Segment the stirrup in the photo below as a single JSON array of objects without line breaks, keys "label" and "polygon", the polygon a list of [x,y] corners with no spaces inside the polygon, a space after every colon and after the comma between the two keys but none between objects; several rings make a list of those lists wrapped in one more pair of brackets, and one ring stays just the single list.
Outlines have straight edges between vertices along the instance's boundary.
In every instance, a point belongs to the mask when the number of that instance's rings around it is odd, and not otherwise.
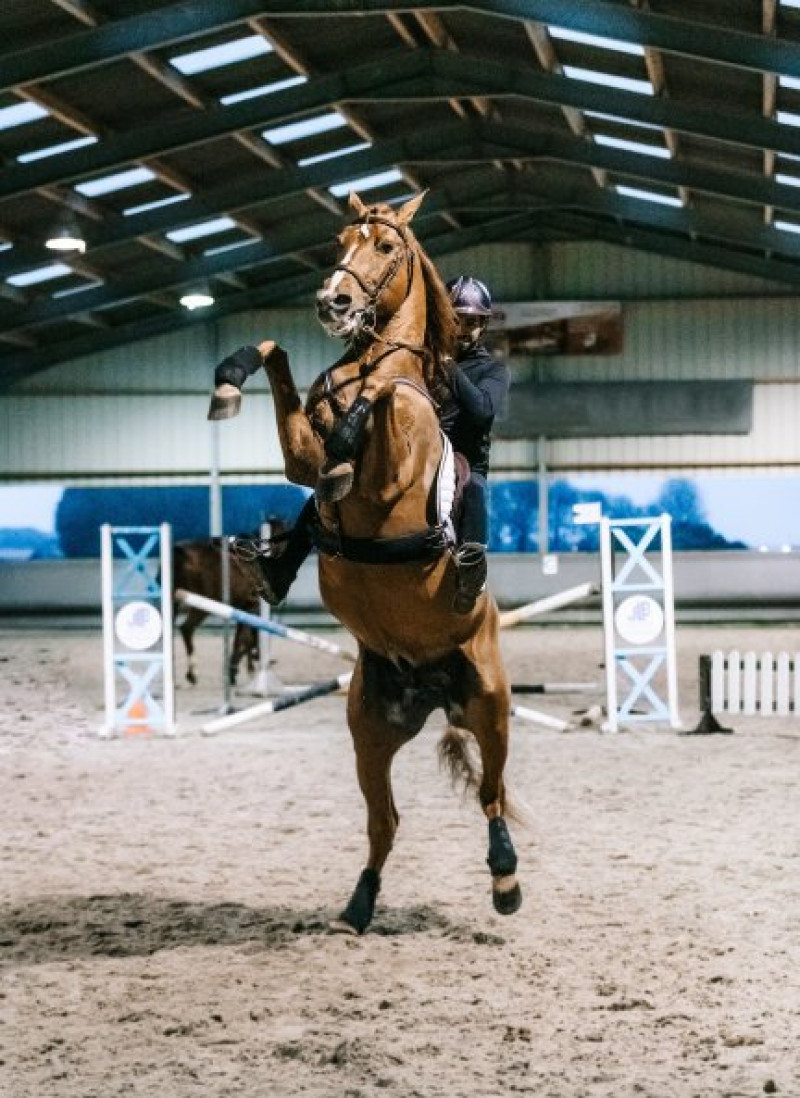
[{"label": "stirrup", "polygon": [[454,551],[454,562],[456,566],[456,589],[452,608],[459,614],[469,613],[474,607],[478,597],[485,590],[487,575],[486,547],[480,543],[465,542]]}]

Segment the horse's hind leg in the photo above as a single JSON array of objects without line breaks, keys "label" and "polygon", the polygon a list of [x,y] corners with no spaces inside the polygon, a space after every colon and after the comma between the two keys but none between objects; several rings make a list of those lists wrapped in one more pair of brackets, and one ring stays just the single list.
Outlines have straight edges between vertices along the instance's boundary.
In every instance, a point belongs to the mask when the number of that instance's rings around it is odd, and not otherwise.
[{"label": "horse's hind leg", "polygon": [[197,681],[196,667],[194,657],[193,633],[206,617],[205,613],[194,608],[189,608],[179,628],[184,642],[187,662],[186,671],[186,679],[191,685],[196,685]]},{"label": "horse's hind leg", "polygon": [[506,690],[499,687],[496,691],[471,697],[466,703],[460,723],[475,735],[480,750],[482,769],[478,792],[481,805],[488,820],[489,844],[487,860],[492,877],[492,893],[494,908],[501,914],[513,914],[521,907],[522,895],[516,876],[517,858],[505,819],[506,797],[503,774],[507,758],[508,746],[509,701]]},{"label": "horse's hind leg", "polygon": [[[391,686],[368,671],[364,674],[363,658],[360,658],[355,669],[348,699],[348,720],[354,744],[358,781],[366,803],[369,852],[366,866],[346,907],[332,925],[332,929],[360,934],[366,930],[372,920],[380,884],[380,874],[392,848],[399,820],[391,783],[391,764],[396,751],[418,731],[422,723],[415,715],[410,726],[408,719],[396,710],[399,720],[392,720]],[[367,654],[368,664],[378,662]]]}]

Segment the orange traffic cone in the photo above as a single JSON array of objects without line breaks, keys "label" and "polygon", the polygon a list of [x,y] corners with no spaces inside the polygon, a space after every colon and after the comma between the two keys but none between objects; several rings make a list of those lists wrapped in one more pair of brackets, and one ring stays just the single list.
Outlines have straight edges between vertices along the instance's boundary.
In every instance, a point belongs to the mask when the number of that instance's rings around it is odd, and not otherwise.
[{"label": "orange traffic cone", "polygon": [[128,721],[137,723],[127,723],[125,727],[125,735],[149,734],[154,730],[147,724],[140,723],[148,717],[148,710],[144,701],[140,697],[132,703],[127,712]]}]

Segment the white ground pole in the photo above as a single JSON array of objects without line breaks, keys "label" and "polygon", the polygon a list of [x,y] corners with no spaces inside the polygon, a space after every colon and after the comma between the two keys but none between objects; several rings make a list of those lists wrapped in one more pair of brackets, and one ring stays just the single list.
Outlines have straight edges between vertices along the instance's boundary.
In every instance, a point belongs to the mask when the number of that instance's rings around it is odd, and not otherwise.
[{"label": "white ground pole", "polygon": [[[621,725],[648,722],[668,722],[675,730],[682,727],[678,709],[671,533],[671,516],[664,514],[658,517],[623,519],[600,518],[601,566],[608,719],[604,729],[616,733]],[[666,675],[666,698],[659,696],[654,677],[664,668]],[[620,672],[627,677],[627,693],[620,697],[618,686]],[[654,545],[660,540],[660,552]]]},{"label": "white ground pole", "polygon": [[258,703],[243,710],[220,717],[205,724],[202,728],[202,733],[209,734],[219,732],[262,716],[274,713],[322,696],[347,689],[352,677],[352,671],[341,674],[332,680],[285,693],[281,697]]},{"label": "white ground pole", "polygon": [[[173,654],[171,526],[165,523],[158,527],[115,527],[105,524],[101,527],[101,565],[105,720],[100,734],[107,736],[136,726],[157,729],[168,735],[175,733]],[[125,568],[115,568],[115,549],[119,549],[128,562]],[[127,682],[128,693],[118,700],[118,680],[120,676]],[[160,703],[154,696],[152,688],[160,673],[162,690]],[[155,573],[151,552],[158,545]]]}]

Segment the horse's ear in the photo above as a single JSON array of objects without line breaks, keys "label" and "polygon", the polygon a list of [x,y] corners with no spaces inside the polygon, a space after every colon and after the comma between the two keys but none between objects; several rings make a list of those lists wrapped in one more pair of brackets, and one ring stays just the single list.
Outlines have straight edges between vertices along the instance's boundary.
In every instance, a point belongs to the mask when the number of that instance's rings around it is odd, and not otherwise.
[{"label": "horse's ear", "polygon": [[406,225],[412,220],[427,193],[426,189],[400,207],[397,213],[397,220],[402,225]]},{"label": "horse's ear", "polygon": [[351,191],[349,194],[349,205],[355,212],[358,217],[363,217],[367,212],[367,208],[355,191]]}]

